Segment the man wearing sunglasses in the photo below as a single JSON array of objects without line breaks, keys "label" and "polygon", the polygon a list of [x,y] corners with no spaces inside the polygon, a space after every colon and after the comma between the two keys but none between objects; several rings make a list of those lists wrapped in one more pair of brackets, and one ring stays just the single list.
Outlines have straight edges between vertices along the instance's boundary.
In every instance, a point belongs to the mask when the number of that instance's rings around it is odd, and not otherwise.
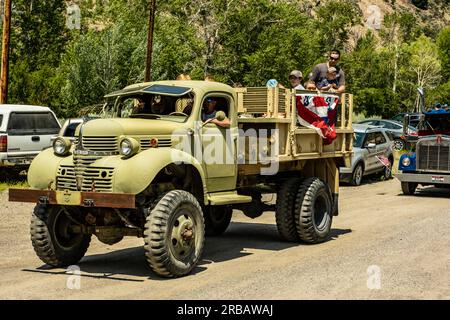
[{"label": "man wearing sunglasses", "polygon": [[[332,67],[336,69],[336,79],[338,83],[337,87],[336,92],[340,93],[345,92],[345,75],[342,69],[337,65],[340,59],[340,51],[334,48],[330,53],[328,62],[317,64],[309,75],[309,79],[315,83],[320,83],[324,79],[326,79],[328,70]],[[311,88],[306,87],[310,90]]]}]

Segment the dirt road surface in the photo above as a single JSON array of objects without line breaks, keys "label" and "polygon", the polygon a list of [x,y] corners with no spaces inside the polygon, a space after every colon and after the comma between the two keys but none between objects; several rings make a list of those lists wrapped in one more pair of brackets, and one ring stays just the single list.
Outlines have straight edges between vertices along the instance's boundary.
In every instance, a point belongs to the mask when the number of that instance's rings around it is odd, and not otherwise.
[{"label": "dirt road surface", "polygon": [[0,298],[5,299],[345,299],[450,299],[450,189],[420,188],[417,196],[402,196],[399,182],[395,179],[384,182],[370,182],[358,187],[342,187],[340,198],[340,215],[333,220],[332,239],[319,245],[294,244],[283,242],[278,237],[273,213],[265,213],[262,217],[252,220],[238,213],[227,232],[221,237],[207,239],[203,260],[190,276],[177,279],[162,279],[153,274],[145,263],[142,239],[128,238],[115,246],[105,246],[94,237],[87,254],[79,264],[81,275],[78,281],[63,269],[50,269],[35,256],[29,238],[29,220],[33,205],[7,202],[7,192],[0,193],[0,251]]}]

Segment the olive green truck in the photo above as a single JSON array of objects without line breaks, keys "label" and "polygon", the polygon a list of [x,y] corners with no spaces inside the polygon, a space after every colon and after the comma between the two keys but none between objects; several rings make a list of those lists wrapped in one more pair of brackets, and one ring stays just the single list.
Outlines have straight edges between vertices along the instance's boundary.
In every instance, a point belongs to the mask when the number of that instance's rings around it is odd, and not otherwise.
[{"label": "olive green truck", "polygon": [[[112,245],[122,240],[124,236],[143,237],[146,258],[151,269],[162,277],[176,277],[189,274],[201,258],[205,237],[223,234],[230,223],[233,209],[240,210],[248,217],[256,218],[266,211],[275,211],[276,222],[280,236],[286,241],[316,243],[326,240],[330,233],[332,218],[338,214],[339,167],[350,165],[353,134],[351,118],[352,112],[352,94],[336,94],[340,100],[336,129],[337,135],[332,143],[325,145],[316,130],[297,124],[296,94],[307,93],[281,88],[233,88],[222,83],[201,81],[161,81],[133,85],[107,95],[102,118],[85,121],[76,128],[75,140],[64,137],[55,138],[53,147],[42,151],[33,161],[28,172],[29,189],[9,189],[9,201],[36,203],[31,219],[31,238],[36,254],[46,264],[57,267],[75,264],[86,254],[92,234],[105,244]],[[276,194],[276,203],[264,201],[268,194]],[[209,103],[213,104],[214,112],[205,111]]]}]

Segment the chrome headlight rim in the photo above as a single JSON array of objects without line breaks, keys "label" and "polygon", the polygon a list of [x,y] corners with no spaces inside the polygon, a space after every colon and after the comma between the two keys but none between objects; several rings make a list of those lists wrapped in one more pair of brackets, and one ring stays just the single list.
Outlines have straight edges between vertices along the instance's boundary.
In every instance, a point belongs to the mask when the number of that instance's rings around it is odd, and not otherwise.
[{"label": "chrome headlight rim", "polygon": [[132,157],[133,155],[137,154],[140,148],[140,145],[138,141],[132,138],[128,137],[125,137],[120,140],[119,145],[119,151],[122,156],[126,158]]},{"label": "chrome headlight rim", "polygon": [[409,167],[411,164],[411,159],[408,157],[404,157],[402,160],[402,166],[407,167]]},{"label": "chrome headlight rim", "polygon": [[54,153],[59,156],[63,156],[68,155],[72,144],[70,140],[66,138],[62,137],[57,137],[53,142],[52,146],[53,148]]}]

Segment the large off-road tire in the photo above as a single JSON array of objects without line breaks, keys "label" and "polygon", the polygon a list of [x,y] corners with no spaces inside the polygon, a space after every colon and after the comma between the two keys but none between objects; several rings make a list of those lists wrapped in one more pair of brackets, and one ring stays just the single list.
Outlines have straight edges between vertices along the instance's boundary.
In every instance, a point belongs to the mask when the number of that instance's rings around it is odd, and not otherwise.
[{"label": "large off-road tire", "polygon": [[317,243],[325,241],[328,238],[331,228],[333,213],[333,202],[329,188],[323,181],[318,178],[313,177],[303,181],[298,190],[295,202],[295,218],[298,235],[303,242],[310,243]]},{"label": "large off-road tire", "polygon": [[31,218],[30,234],[33,247],[38,257],[45,263],[52,266],[57,267],[72,265],[80,261],[85,254],[90,244],[91,235],[78,233],[76,234],[71,232],[71,226],[76,225],[72,220],[68,218],[62,207],[58,206],[54,206],[36,205]]},{"label": "large off-road tire", "polygon": [[152,270],[157,274],[164,277],[177,277],[189,274],[199,261],[203,252],[205,232],[204,218],[200,205],[194,196],[188,192],[181,190],[174,190],[165,194],[153,207],[146,219],[144,234],[145,248],[147,260]]},{"label": "large off-road tire", "polygon": [[228,227],[231,221],[232,215],[232,208],[225,206],[208,206],[204,211],[205,228],[205,232],[206,236],[216,236],[220,235],[224,233]]},{"label": "large off-road tire", "polygon": [[360,161],[355,167],[352,173],[350,184],[354,186],[358,186],[361,185],[364,173],[364,167],[362,163]]},{"label": "large off-road tire", "polygon": [[280,189],[277,194],[276,203],[276,222],[279,234],[284,240],[292,242],[298,242],[300,238],[299,238],[296,227],[295,216],[295,201],[298,189],[301,183],[301,178],[291,178],[283,183]]},{"label": "large off-road tire", "polygon": [[416,189],[418,185],[418,183],[410,182],[401,182],[401,187],[404,194],[405,195],[412,195],[414,194]]}]

